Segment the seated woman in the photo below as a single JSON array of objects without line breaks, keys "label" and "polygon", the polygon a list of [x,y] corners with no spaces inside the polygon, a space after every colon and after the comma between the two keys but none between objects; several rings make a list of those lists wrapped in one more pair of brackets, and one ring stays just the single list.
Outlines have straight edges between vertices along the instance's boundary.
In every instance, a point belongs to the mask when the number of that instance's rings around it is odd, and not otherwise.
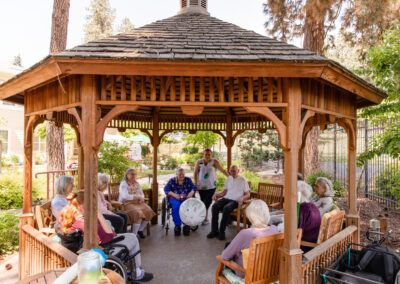
[{"label": "seated woman", "polygon": [[123,181],[120,183],[119,192],[119,202],[123,203],[128,216],[128,223],[132,224],[132,232],[136,234],[142,238],[145,238],[143,231],[149,221],[156,215],[152,209],[145,203],[144,194],[139,183],[136,180],[136,169],[131,168],[126,171]]},{"label": "seated woman", "polygon": [[[311,202],[304,202],[300,204],[298,228],[302,228],[302,241],[308,241],[306,242],[316,243],[318,239],[321,222],[321,216],[319,211],[315,204]],[[309,250],[313,248],[307,247],[303,247],[302,245],[301,249],[305,252],[309,251]]]},{"label": "seated woman", "polygon": [[64,207],[68,204],[68,202],[66,198],[72,191],[74,186],[74,178],[70,176],[61,176],[57,181],[55,187],[55,197],[52,199],[51,204],[51,210],[54,217],[55,215],[55,217],[58,222],[60,213]]},{"label": "seated woman", "polygon": [[[84,191],[79,191],[68,196],[69,203],[62,211],[60,215],[59,228],[63,234],[68,234],[77,230],[84,232]],[[131,255],[140,250],[139,243],[136,235],[131,233],[117,234],[112,230],[100,212],[98,212],[98,235],[99,245],[108,243],[116,237],[123,236],[124,239],[114,243],[117,244],[121,244],[127,247]],[[152,273],[145,272],[141,267],[141,256],[139,254],[135,256],[136,272],[136,276],[135,281],[144,282],[150,281],[153,277]]]},{"label": "seated woman", "polygon": [[301,197],[300,198],[300,202],[309,202],[311,198],[313,190],[311,186],[307,183],[304,181],[303,176],[301,173],[298,173],[297,182],[297,190]]},{"label": "seated woman", "polygon": [[328,179],[324,177],[318,177],[315,183],[314,189],[316,194],[316,196],[311,199],[311,203],[312,201],[320,211],[321,218],[325,213],[328,213],[332,208],[334,204],[333,198],[334,194],[332,182]]},{"label": "seated woman", "polygon": [[[175,226],[174,230],[175,236],[179,236],[181,234],[181,230],[182,222],[180,218],[179,211],[180,206],[182,202],[189,198],[193,197],[196,189],[192,181],[189,177],[185,177],[185,173],[183,168],[178,168],[176,172],[176,177],[171,178],[163,189],[172,207],[172,215]],[[190,233],[190,226],[184,224],[183,230],[183,234],[187,237]]]},{"label": "seated woman", "polygon": [[249,220],[251,224],[251,228],[245,229],[240,231],[232,241],[224,250],[220,256],[225,260],[232,260],[241,266],[243,266],[242,250],[246,249],[250,247],[250,240],[253,238],[266,236],[278,233],[278,229],[273,225],[269,226],[268,224],[270,216],[268,207],[266,203],[262,200],[256,199],[251,202],[246,209],[246,215]]},{"label": "seated woman", "polygon": [[126,233],[127,229],[127,218],[128,218],[126,214],[122,212],[112,212],[112,206],[107,200],[106,202],[103,191],[107,189],[109,179],[108,175],[99,172],[98,177],[98,209],[105,219],[110,221],[112,226],[114,227],[116,233]]}]

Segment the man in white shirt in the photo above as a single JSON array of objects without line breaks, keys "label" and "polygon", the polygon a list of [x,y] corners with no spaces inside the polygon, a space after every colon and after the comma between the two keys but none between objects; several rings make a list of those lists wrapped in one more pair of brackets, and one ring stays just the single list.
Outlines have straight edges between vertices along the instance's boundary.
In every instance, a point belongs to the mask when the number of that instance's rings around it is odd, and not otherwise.
[{"label": "man in white shirt", "polygon": [[[221,240],[225,240],[225,231],[231,212],[239,206],[242,206],[243,202],[250,198],[250,189],[247,180],[243,177],[239,175],[239,169],[237,165],[232,165],[229,170],[230,176],[227,177],[225,184],[224,190],[219,193],[215,193],[213,196],[213,200],[216,200],[216,198],[220,198],[212,207],[212,213],[211,232],[207,236],[207,238],[212,238],[217,237]],[[220,211],[222,211],[222,218],[220,224],[218,231],[218,220]]]}]

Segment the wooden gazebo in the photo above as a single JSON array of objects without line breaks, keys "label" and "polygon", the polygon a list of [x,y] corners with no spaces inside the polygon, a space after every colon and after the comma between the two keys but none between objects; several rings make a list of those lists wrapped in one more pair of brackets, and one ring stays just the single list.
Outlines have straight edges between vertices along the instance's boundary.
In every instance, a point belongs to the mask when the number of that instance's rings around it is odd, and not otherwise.
[{"label": "wooden gazebo", "polygon": [[[210,16],[207,10],[207,1],[181,0],[181,9],[178,15],[135,29],[130,32],[91,42],[60,53],[50,55],[35,65],[0,86],[0,99],[25,105],[25,153],[24,168],[25,174],[22,224],[31,222],[32,204],[32,134],[36,125],[45,120],[53,120],[59,124],[68,123],[75,129],[80,147],[78,187],[85,189],[85,227],[84,246],[88,248],[97,246],[97,153],[107,127],[116,128],[121,131],[128,129],[138,129],[148,134],[155,150],[164,134],[178,130],[210,130],[222,135],[228,150],[227,165],[231,165],[231,149],[238,134],[246,130],[259,130],[276,129],[285,155],[284,184],[285,237],[280,264],[281,283],[300,283],[302,278],[302,252],[297,245],[297,190],[296,186],[297,174],[302,168],[302,151],[307,133],[314,126],[324,127],[329,124],[337,123],[348,132],[348,199],[347,226],[354,225],[359,229],[359,219],[356,203],[356,113],[358,108],[378,104],[385,98],[385,94],[333,61],[309,51],[243,29]],[[156,210],[158,203],[157,166],[154,166],[151,204]],[[153,164],[157,165],[157,151],[153,151]],[[360,231],[356,230],[352,237],[357,240]]]}]

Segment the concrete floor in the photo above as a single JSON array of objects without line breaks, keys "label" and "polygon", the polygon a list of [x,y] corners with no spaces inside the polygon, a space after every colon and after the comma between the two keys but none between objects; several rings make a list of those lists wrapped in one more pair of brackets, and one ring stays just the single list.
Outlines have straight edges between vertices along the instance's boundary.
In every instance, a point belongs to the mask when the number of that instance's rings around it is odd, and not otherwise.
[{"label": "concrete floor", "polygon": [[207,239],[206,236],[210,231],[210,224],[205,226],[200,226],[197,231],[191,232],[190,236],[174,236],[172,217],[171,217],[169,234],[167,236],[161,225],[153,225],[151,228],[151,235],[145,239],[140,239],[140,244],[142,252],[142,265],[145,270],[154,273],[154,279],[148,283],[178,284],[182,283],[195,284],[206,284],[215,283],[215,274],[218,263],[215,257],[221,253],[226,242],[232,240],[236,233],[236,223],[227,227],[226,234],[227,241],[221,241],[217,239]]}]

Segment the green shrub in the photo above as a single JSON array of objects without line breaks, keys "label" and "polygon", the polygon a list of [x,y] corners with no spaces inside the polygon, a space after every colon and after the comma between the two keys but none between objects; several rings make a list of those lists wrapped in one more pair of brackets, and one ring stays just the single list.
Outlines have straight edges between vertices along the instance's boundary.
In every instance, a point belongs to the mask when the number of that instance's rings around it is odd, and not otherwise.
[{"label": "green shrub", "polygon": [[160,169],[161,168],[163,170],[172,170],[177,168],[178,166],[178,162],[175,158],[170,156],[165,155],[161,157]]},{"label": "green shrub", "polygon": [[333,176],[328,173],[322,170],[319,170],[318,172],[308,175],[306,179],[306,182],[314,188],[315,184],[316,181],[318,177],[324,177],[332,181],[333,188],[334,192],[334,200],[336,200],[336,199],[344,196],[345,189],[342,184],[339,180],[333,181]]},{"label": "green shrub", "polygon": [[[0,209],[16,209],[22,207],[23,199],[23,177],[22,173],[9,173],[0,175]],[[38,189],[37,185],[34,184],[32,191],[32,199],[35,200],[38,195],[37,193]]]},{"label": "green shrub", "polygon": [[2,212],[0,214],[0,255],[14,251],[18,249],[19,242],[18,223],[18,217],[10,213]]},{"label": "green shrub", "polygon": [[123,178],[125,172],[130,166],[130,162],[124,155],[127,151],[131,150],[126,146],[121,146],[116,143],[109,142],[105,140],[101,145],[99,152],[98,165],[98,171],[104,173],[108,174],[110,177],[110,182],[120,182]]},{"label": "green shrub", "polygon": [[190,166],[191,169],[193,169],[198,159],[199,159],[203,157],[203,154],[201,153],[198,153],[194,154],[184,154],[184,159],[186,164]]},{"label": "green shrub", "polygon": [[[254,173],[249,171],[244,171],[239,174],[241,175],[247,179],[247,181],[251,182],[251,191],[257,191],[258,189],[258,185],[260,182],[271,183],[273,182],[269,180],[261,178],[261,177]],[[219,171],[217,171],[217,191],[222,191],[224,187],[226,179],[225,175],[224,175]]]},{"label": "green shrub", "polygon": [[400,168],[397,168],[389,165],[386,169],[380,171],[378,176],[380,177],[375,180],[375,185],[379,192],[379,195],[385,198],[391,199],[395,199],[398,203],[400,206]]}]

